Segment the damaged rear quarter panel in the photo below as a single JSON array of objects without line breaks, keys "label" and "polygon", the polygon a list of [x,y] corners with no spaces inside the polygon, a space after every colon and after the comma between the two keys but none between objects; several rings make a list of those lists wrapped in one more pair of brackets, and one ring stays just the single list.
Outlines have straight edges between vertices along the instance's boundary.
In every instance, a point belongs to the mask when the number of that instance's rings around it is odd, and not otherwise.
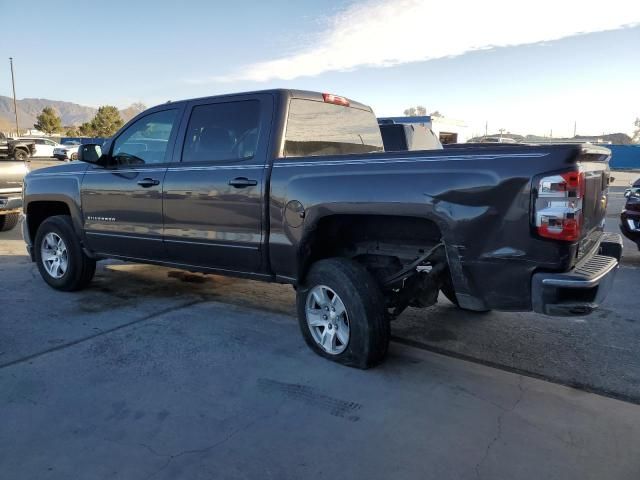
[{"label": "damaged rear quarter panel", "polygon": [[[276,274],[295,279],[298,248],[305,235],[310,235],[321,218],[335,214],[408,216],[429,219],[438,225],[447,249],[454,285],[463,305],[472,308],[492,308],[526,310],[530,308],[530,278],[535,268],[561,269],[571,256],[571,249],[533,237],[530,225],[531,179],[542,172],[558,169],[570,160],[574,147],[519,147],[511,149],[503,148],[471,153],[441,151],[407,152],[275,160],[271,181],[270,218],[271,222],[270,247],[271,265]],[[284,220],[284,207],[294,199],[304,206],[304,221],[300,227],[290,227]]]}]

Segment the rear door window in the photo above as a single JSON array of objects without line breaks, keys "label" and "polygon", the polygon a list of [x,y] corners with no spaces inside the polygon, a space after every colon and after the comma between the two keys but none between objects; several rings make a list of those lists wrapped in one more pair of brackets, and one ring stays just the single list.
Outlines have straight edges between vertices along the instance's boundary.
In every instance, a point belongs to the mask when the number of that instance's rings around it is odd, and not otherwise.
[{"label": "rear door window", "polygon": [[260,132],[260,100],[254,100],[239,101],[194,106],[187,128],[182,157],[183,162],[195,162],[218,161],[241,160],[253,158],[256,153]]},{"label": "rear door window", "polygon": [[315,156],[377,152],[383,150],[383,144],[377,120],[373,113],[367,110],[311,100],[297,99],[291,99],[290,104],[286,130],[284,152],[284,157],[309,156]]}]

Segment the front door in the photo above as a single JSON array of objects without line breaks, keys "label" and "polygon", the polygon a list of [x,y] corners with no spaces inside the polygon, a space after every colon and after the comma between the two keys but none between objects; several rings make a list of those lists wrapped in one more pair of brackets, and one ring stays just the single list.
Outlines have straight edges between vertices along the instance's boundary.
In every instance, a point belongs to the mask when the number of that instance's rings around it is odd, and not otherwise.
[{"label": "front door", "polygon": [[177,107],[158,109],[142,116],[121,132],[111,143],[111,150],[107,156],[108,165],[91,167],[84,176],[82,187],[82,200],[86,237],[89,248],[95,252],[137,259],[161,260],[165,257],[162,241],[163,218],[162,211],[162,190],[167,167],[171,161],[175,136],[182,109]]},{"label": "front door", "polygon": [[261,270],[262,252],[265,185],[268,137],[273,107],[271,95],[260,94],[226,99],[193,101],[189,106],[189,121],[181,130],[175,150],[179,160],[168,169],[164,185],[164,238],[168,259],[177,263],[226,270],[257,273]]}]

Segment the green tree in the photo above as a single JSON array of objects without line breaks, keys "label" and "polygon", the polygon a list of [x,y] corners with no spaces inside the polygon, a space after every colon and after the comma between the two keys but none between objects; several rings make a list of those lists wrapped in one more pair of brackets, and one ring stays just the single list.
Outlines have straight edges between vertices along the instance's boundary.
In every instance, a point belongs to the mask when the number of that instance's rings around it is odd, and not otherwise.
[{"label": "green tree", "polygon": [[420,105],[417,106],[408,108],[403,111],[404,115],[407,116],[423,116],[427,115],[427,112],[425,107]]},{"label": "green tree", "polygon": [[78,127],[73,126],[66,129],[65,136],[70,137],[77,137],[81,136],[81,133]]},{"label": "green tree", "polygon": [[635,143],[640,143],[640,118],[637,118],[634,123],[635,129],[632,138],[632,142]]},{"label": "green tree", "polygon": [[93,128],[91,122],[85,122],[78,128],[78,132],[79,132],[81,136],[90,137],[91,137],[95,136]]},{"label": "green tree", "polygon": [[92,134],[99,137],[110,137],[124,124],[118,110],[115,106],[101,106],[95,116],[90,123]]},{"label": "green tree", "polygon": [[37,123],[34,124],[34,128],[48,134],[52,134],[58,132],[62,130],[62,123],[61,119],[55,112],[52,107],[45,107],[42,111],[37,117]]}]

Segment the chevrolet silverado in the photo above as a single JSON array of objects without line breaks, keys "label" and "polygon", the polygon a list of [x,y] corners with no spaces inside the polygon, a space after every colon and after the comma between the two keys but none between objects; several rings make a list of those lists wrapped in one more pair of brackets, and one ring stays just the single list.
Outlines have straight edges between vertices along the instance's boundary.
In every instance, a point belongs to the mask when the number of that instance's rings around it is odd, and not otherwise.
[{"label": "chevrolet silverado", "polygon": [[82,145],[77,162],[31,172],[25,179],[23,236],[44,281],[57,290],[74,291],[89,285],[98,260],[110,258],[290,284],[296,289],[298,321],[306,343],[322,357],[365,369],[383,360],[390,338],[389,322],[408,307],[424,308],[436,303],[440,290],[463,310],[534,311],[550,315],[586,315],[598,306],[610,288],[621,256],[621,236],[603,233],[609,178],[609,149],[580,145],[459,147],[455,149],[385,152],[378,124],[370,107],[337,95],[290,90],[273,90],[176,101],[153,107],[133,118],[103,145]]}]

